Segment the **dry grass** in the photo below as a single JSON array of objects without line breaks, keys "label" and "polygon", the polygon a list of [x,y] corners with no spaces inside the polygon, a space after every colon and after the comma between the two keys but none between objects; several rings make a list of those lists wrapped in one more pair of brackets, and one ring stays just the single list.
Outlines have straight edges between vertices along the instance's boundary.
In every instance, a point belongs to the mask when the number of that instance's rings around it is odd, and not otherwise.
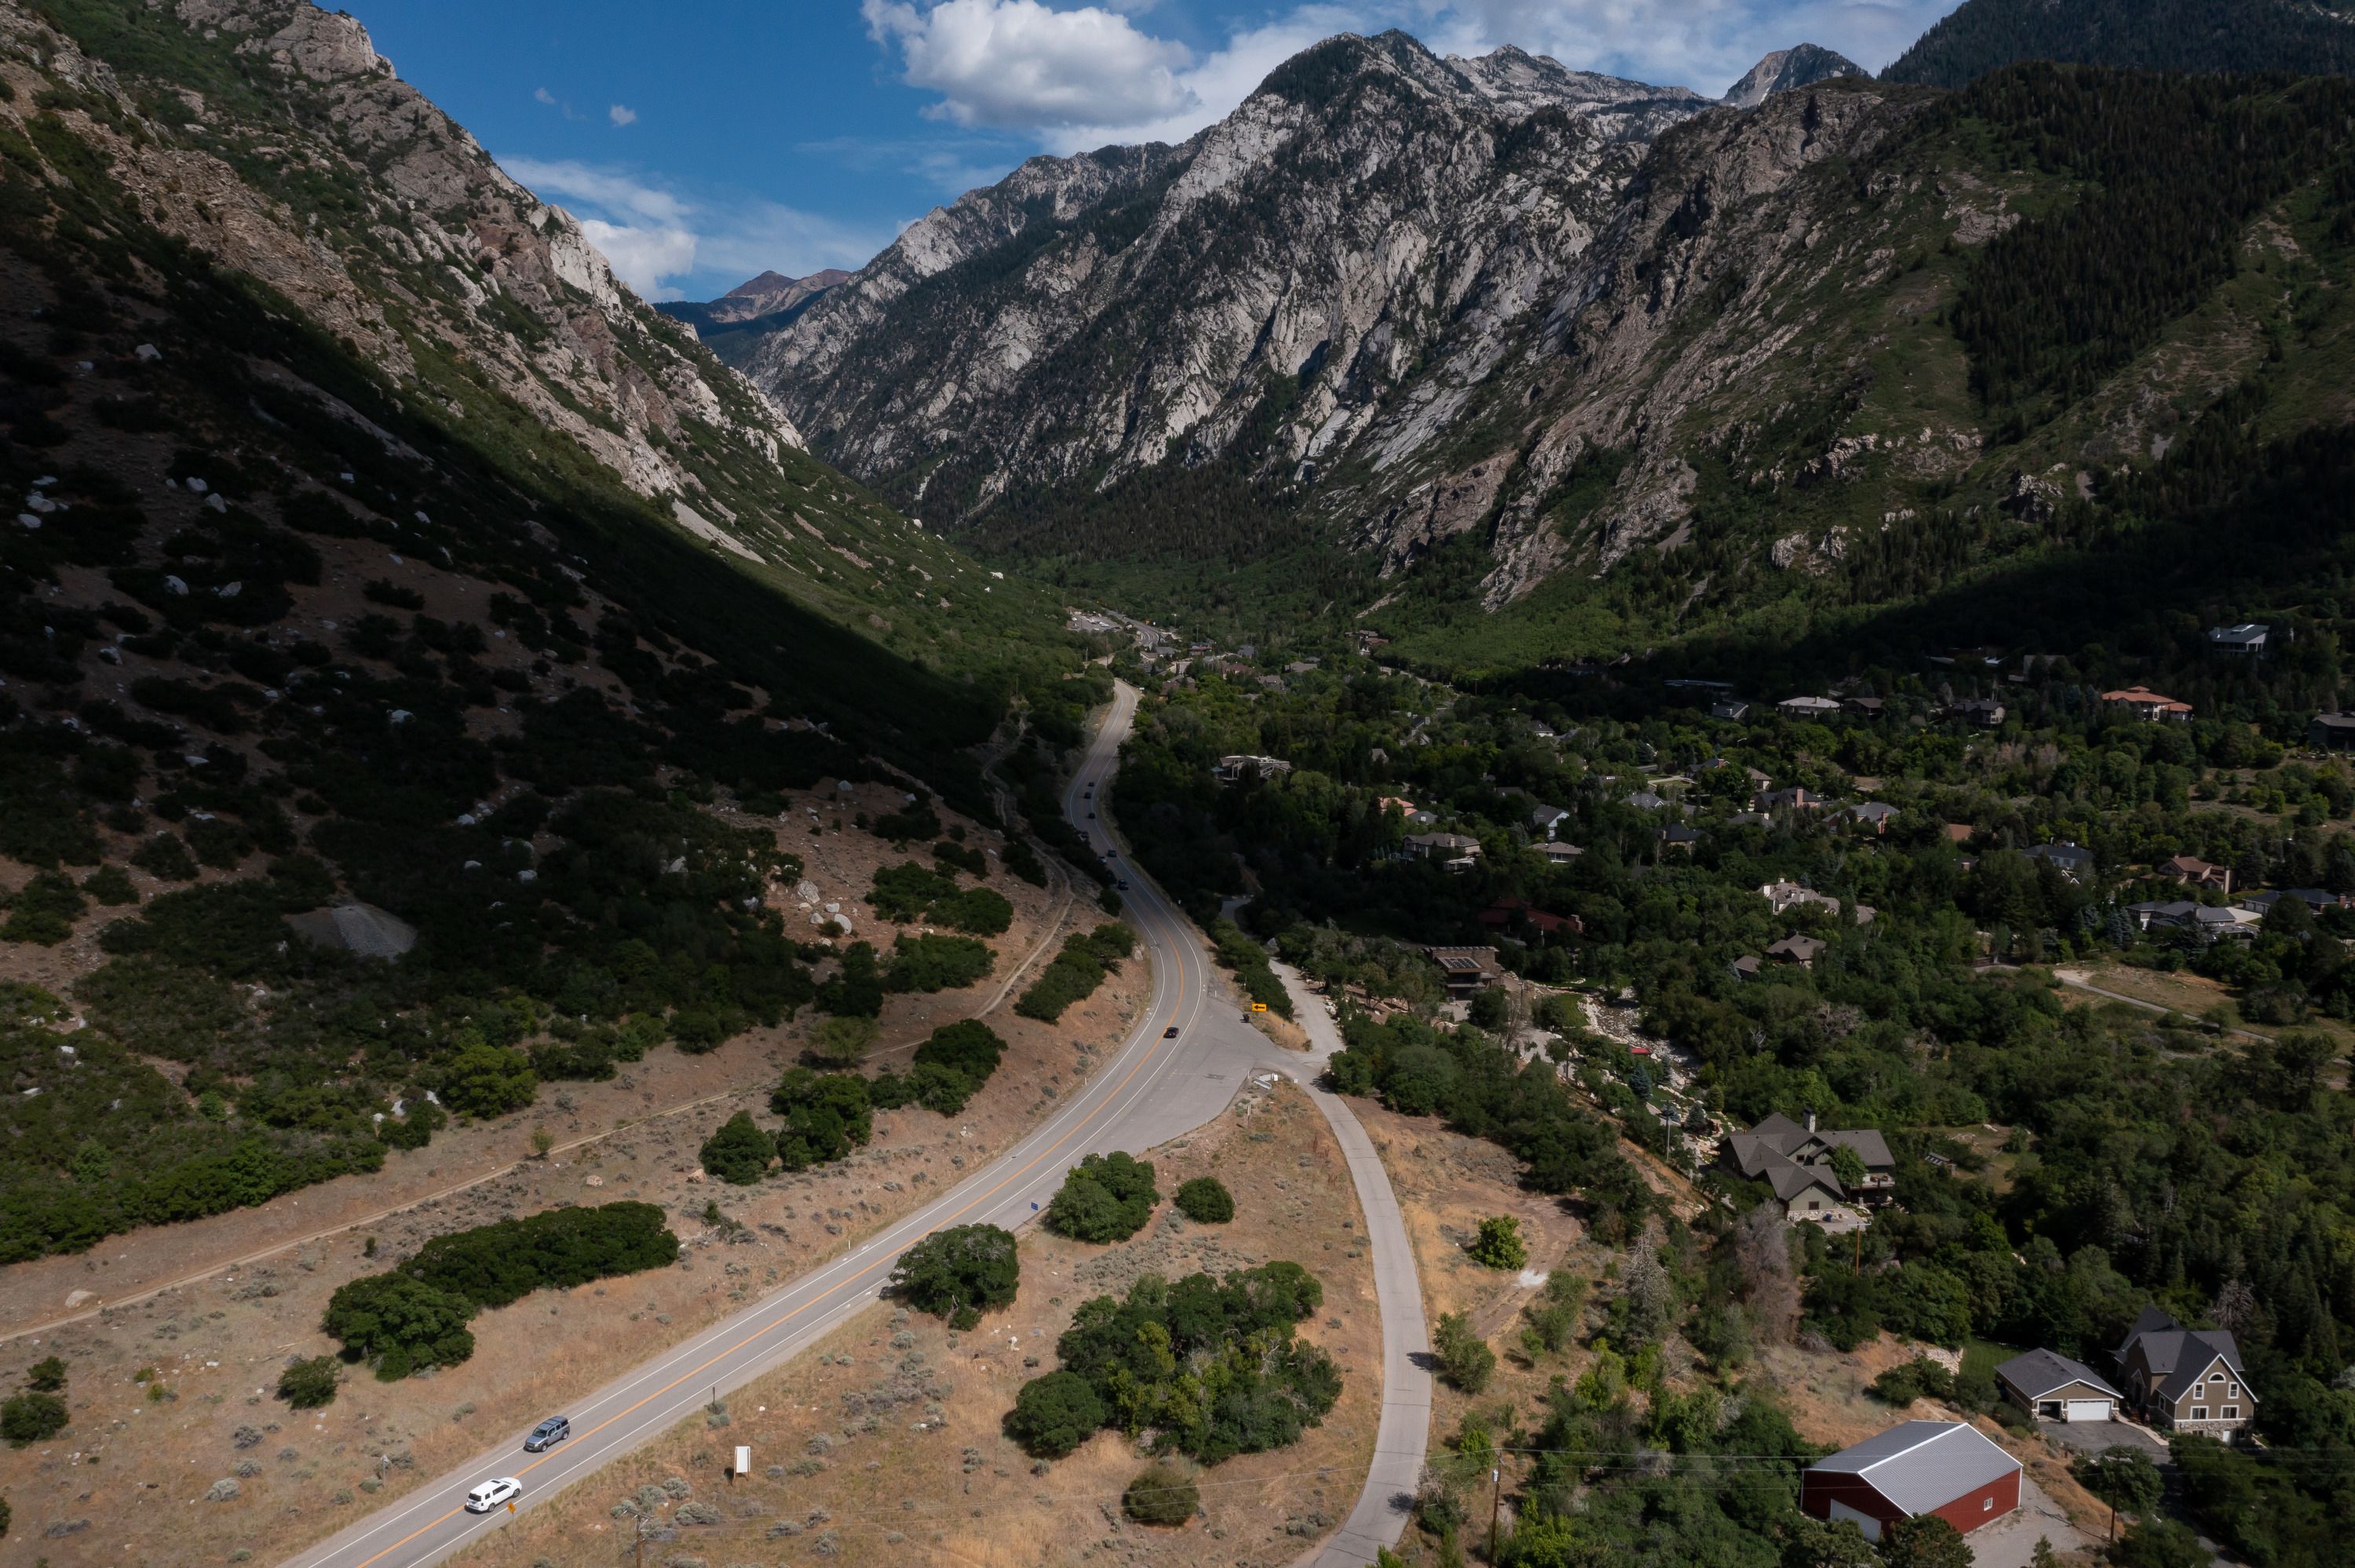
[{"label": "dry grass", "polygon": [[[1008,1145],[1099,1065],[1146,994],[1148,970],[1135,963],[1058,1028],[996,1013],[1010,1047],[1004,1065],[962,1118],[951,1121],[913,1107],[879,1116],[874,1145],[847,1162],[742,1190],[701,1181],[695,1150],[740,1102],[725,1099],[623,1130],[568,1155],[527,1163],[449,1198],[428,1201],[366,1231],[346,1231],[253,1265],[0,1348],[0,1381],[16,1387],[25,1365],[54,1352],[69,1360],[73,1426],[49,1445],[0,1452],[0,1486],[15,1506],[20,1536],[87,1519],[93,1527],[41,1543],[54,1568],[86,1563],[138,1566],[284,1556],[475,1452],[488,1433],[518,1428],[869,1235]],[[678,1267],[559,1293],[544,1293],[477,1319],[478,1354],[461,1369],[389,1386],[360,1376],[316,1416],[291,1413],[268,1393],[285,1358],[331,1350],[316,1325],[335,1287],[442,1233],[556,1204],[622,1198],[661,1203],[688,1248]],[[172,1233],[114,1239],[90,1257],[45,1261],[49,1292],[74,1277],[103,1279],[115,1258],[207,1231],[209,1222]],[[333,1183],[231,1219],[314,1225],[346,1183]],[[783,1056],[742,1040],[698,1061],[765,1086]],[[512,1159],[529,1129],[530,1114],[482,1131],[496,1160]],[[192,1501],[242,1463],[260,1466],[232,1502]],[[731,1245],[696,1218],[713,1199],[750,1234]],[[409,1457],[373,1494],[365,1489],[383,1452]],[[152,1403],[133,1376],[149,1366],[175,1398]],[[235,1446],[240,1425],[263,1435],[250,1450]],[[452,1158],[442,1139],[420,1159]]]},{"label": "dry grass", "polygon": [[[482,1566],[618,1560],[628,1529],[610,1515],[616,1501],[674,1476],[722,1509],[721,1523],[684,1527],[649,1563],[678,1553],[715,1563],[823,1560],[846,1565],[923,1563],[1009,1568],[1077,1563],[1103,1552],[1139,1565],[1287,1563],[1348,1513],[1370,1458],[1380,1389],[1380,1325],[1354,1194],[1338,1148],[1305,1095],[1283,1084],[1189,1137],[1149,1152],[1165,1194],[1193,1175],[1215,1173],[1236,1193],[1239,1215],[1227,1226],[1191,1226],[1166,1204],[1135,1240],[1110,1248],[1084,1246],[1033,1230],[1022,1240],[1020,1299],[965,1336],[886,1302],[863,1312],[816,1349],[731,1395],[724,1431],[695,1418],[455,1560]],[[1122,1290],[1141,1273],[1220,1272],[1285,1257],[1309,1266],[1326,1285],[1326,1309],[1302,1330],[1337,1356],[1346,1384],[1337,1409],[1294,1448],[1234,1458],[1199,1476],[1203,1513],[1174,1531],[1139,1527],[1122,1517],[1118,1495],[1146,1461],[1132,1443],[1103,1433],[1069,1458],[1037,1467],[999,1429],[1021,1383],[1055,1365],[1053,1344],[1083,1298]],[[753,1447],[752,1471],[730,1483],[723,1474],[732,1444]]]}]

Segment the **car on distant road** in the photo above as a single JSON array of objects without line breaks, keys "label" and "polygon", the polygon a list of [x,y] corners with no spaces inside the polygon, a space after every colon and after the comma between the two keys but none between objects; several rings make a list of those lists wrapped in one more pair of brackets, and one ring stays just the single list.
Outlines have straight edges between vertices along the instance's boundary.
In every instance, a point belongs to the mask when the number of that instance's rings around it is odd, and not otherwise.
[{"label": "car on distant road", "polygon": [[1178,1037],[1180,1032],[1178,1026],[1171,1025],[1165,1029],[1163,1039],[1173,1039]]},{"label": "car on distant road", "polygon": [[568,1418],[559,1416],[547,1419],[538,1425],[527,1436],[523,1446],[527,1452],[539,1453],[570,1437],[570,1431]]},{"label": "car on distant road", "polygon": [[514,1478],[503,1478],[479,1484],[468,1493],[465,1506],[469,1512],[487,1513],[517,1498],[521,1490],[520,1481]]},{"label": "car on distant road", "polygon": [[1129,890],[1129,885],[1124,879],[1118,881],[1117,885],[1118,890],[1124,892]]}]

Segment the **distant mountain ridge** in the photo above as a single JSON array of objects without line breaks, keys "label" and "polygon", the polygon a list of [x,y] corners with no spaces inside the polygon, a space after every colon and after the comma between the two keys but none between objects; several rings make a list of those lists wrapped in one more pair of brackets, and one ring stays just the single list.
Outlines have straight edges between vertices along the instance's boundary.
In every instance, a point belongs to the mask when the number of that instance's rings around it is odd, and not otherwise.
[{"label": "distant mountain ridge", "polygon": [[2355,74],[2355,17],[2345,7],[2307,0],[1969,0],[1938,22],[1881,73],[1883,80],[1956,88],[2007,64],[2030,58],[2152,70]]},{"label": "distant mountain ridge", "polygon": [[1839,53],[1807,43],[1788,49],[1773,51],[1763,58],[1720,101],[1728,106],[1740,109],[1754,108],[1774,93],[1799,90],[1838,76],[1866,77],[1870,74]]},{"label": "distant mountain ridge", "polygon": [[798,279],[768,270],[709,302],[670,301],[655,303],[652,308],[704,334],[709,328],[733,326],[794,310],[849,279],[853,274],[838,269],[825,269]]}]

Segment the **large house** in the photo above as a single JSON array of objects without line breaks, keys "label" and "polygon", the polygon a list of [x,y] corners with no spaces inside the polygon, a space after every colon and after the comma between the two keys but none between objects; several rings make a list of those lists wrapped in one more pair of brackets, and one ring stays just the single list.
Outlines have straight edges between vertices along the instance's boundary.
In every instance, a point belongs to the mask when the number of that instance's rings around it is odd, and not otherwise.
[{"label": "large house", "polygon": [[2170,877],[2182,885],[2231,894],[2232,874],[2229,867],[2207,863],[2193,856],[2178,854],[2157,868],[2158,874]]},{"label": "large house", "polygon": [[2127,913],[2143,931],[2179,929],[2194,931],[2207,944],[2227,937],[2243,939],[2254,938],[2262,926],[2262,916],[2248,909],[2201,905],[2189,900],[2166,900],[2137,903],[2127,906]]},{"label": "large house", "polygon": [[1424,951],[1439,968],[1451,998],[1465,998],[1490,984],[1502,980],[1504,972],[1494,947],[1429,947]]},{"label": "large house", "polygon": [[2246,1382],[2234,1336],[2222,1330],[2191,1330],[2158,1308],[2145,1308],[2115,1354],[2125,1387],[2125,1399],[2154,1425],[2229,1440],[2249,1424],[2257,1400]]},{"label": "large house", "polygon": [[1542,832],[1548,842],[1554,840],[1561,824],[1572,816],[1567,810],[1548,804],[1539,804],[1531,809],[1529,817],[1532,831]]},{"label": "large house", "polygon": [[2193,715],[2192,705],[2150,691],[2144,686],[2104,693],[2102,699],[2105,705],[2123,708],[2140,719],[2154,721],[2189,722]]},{"label": "large house", "polygon": [[2036,845],[2026,852],[2030,858],[2045,861],[2051,864],[2069,881],[2083,885],[2090,880],[2095,870],[2095,858],[2091,851],[2073,842],[2062,842]]},{"label": "large house", "polygon": [[2109,1421],[2115,1418],[2116,1406],[2126,1397],[2083,1364],[2041,1348],[2009,1360],[1996,1367],[1996,1376],[2004,1393],[2032,1417],[2064,1423]]},{"label": "large house", "polygon": [[1403,852],[1412,858],[1438,860],[1450,871],[1468,870],[1482,852],[1479,841],[1469,835],[1441,832],[1409,835],[1403,840]]},{"label": "large house", "polygon": [[2309,723],[2307,742],[2310,748],[2322,751],[2355,750],[2355,713],[2319,714]]},{"label": "large house", "polygon": [[2265,652],[2270,631],[2268,624],[2244,622],[2233,625],[2211,628],[2207,633],[2211,645],[2222,651],[2255,656]]},{"label": "large house", "polygon": [[1252,778],[1266,779],[1293,770],[1293,765],[1289,760],[1270,757],[1249,755],[1232,755],[1220,758],[1216,768],[1217,776],[1223,781],[1232,782]]},{"label": "large house", "polygon": [[[1721,1157],[1726,1165],[1743,1179],[1766,1181],[1791,1221],[1825,1217],[1849,1205],[1885,1201],[1893,1188],[1893,1160],[1881,1134],[1876,1130],[1818,1130],[1812,1110],[1803,1124],[1779,1113],[1772,1114],[1746,1131],[1734,1132],[1726,1139]],[[1852,1192],[1842,1183],[1830,1164],[1833,1149],[1848,1147],[1862,1160],[1867,1174]]]},{"label": "large house", "polygon": [[1840,711],[1840,704],[1835,699],[1808,695],[1801,695],[1786,699],[1775,705],[1778,712],[1785,716],[1801,719],[1823,719]]},{"label": "large house", "polygon": [[1839,900],[1800,885],[1785,881],[1777,881],[1760,886],[1759,893],[1768,903],[1773,913],[1779,916],[1796,906],[1807,905],[1821,907],[1837,916],[1842,908]]},{"label": "large house", "polygon": [[1912,1518],[1934,1514],[1966,1533],[2009,1514],[2019,1506],[2021,1463],[1977,1429],[1964,1423],[1908,1421],[1813,1464],[1802,1476],[1801,1509],[1815,1519],[1854,1522],[1870,1541],[1878,1542],[1887,1528]]}]

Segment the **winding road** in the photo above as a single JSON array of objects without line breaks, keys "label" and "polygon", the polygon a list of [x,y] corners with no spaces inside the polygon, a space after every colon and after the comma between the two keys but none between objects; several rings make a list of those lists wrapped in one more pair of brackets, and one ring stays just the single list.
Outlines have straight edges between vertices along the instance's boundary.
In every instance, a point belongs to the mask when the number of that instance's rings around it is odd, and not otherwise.
[{"label": "winding road", "polygon": [[[475,1483],[506,1475],[522,1480],[517,1509],[534,1507],[694,1414],[714,1393],[734,1390],[791,1358],[878,1298],[902,1250],[944,1226],[988,1223],[1014,1231],[1037,1215],[1078,1159],[1090,1152],[1143,1150],[1194,1129],[1219,1115],[1253,1071],[1310,1076],[1301,1057],[1281,1051],[1245,1022],[1241,1005],[1211,964],[1201,938],[1142,872],[1130,868],[1125,918],[1137,930],[1151,964],[1153,989],[1137,1027],[1110,1061],[1051,1119],[943,1195],[844,1255],[564,1408],[575,1436],[546,1455],[524,1454],[521,1432],[288,1561],[288,1568],[421,1568],[488,1536],[510,1516],[465,1512],[462,1499]],[[1372,1562],[1376,1547],[1397,1541],[1422,1464],[1430,1405],[1429,1374],[1413,1361],[1427,1346],[1412,1255],[1387,1179],[1364,1132],[1343,1102],[1312,1087],[1310,1092],[1342,1142],[1367,1220],[1385,1338],[1385,1384],[1375,1461],[1362,1497],[1337,1536],[1303,1562],[1336,1568]],[[1066,816],[1098,840],[1115,835],[1087,817],[1092,789],[1111,776],[1137,705],[1137,692],[1122,683],[1063,800]]]}]

